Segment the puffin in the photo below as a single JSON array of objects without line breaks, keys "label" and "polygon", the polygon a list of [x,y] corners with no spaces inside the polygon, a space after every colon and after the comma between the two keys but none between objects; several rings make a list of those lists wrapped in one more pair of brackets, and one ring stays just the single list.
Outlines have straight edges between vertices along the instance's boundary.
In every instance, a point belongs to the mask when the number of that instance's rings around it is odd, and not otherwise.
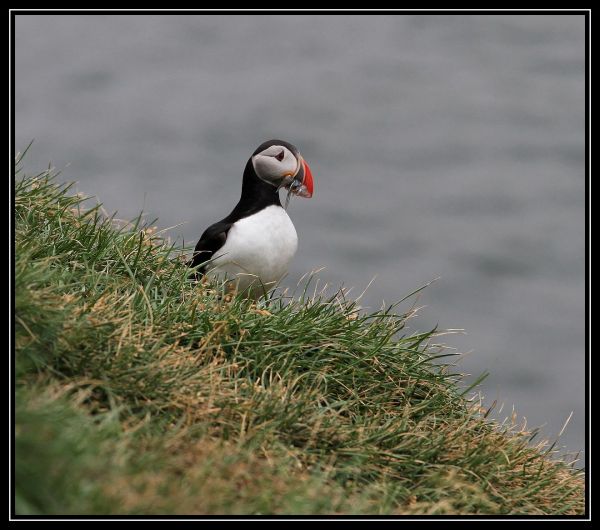
[{"label": "puffin", "polygon": [[[295,227],[286,210],[291,195],[309,198],[313,196],[313,177],[309,166],[296,147],[287,141],[272,139],[261,144],[248,159],[243,173],[241,197],[229,215],[208,227],[201,236],[187,265],[194,269],[190,277],[196,281],[204,277],[227,281],[230,288],[251,298],[256,298],[274,287],[285,274],[298,246],[298,237]],[[287,190],[286,209],[282,206],[279,193],[281,189]]]}]

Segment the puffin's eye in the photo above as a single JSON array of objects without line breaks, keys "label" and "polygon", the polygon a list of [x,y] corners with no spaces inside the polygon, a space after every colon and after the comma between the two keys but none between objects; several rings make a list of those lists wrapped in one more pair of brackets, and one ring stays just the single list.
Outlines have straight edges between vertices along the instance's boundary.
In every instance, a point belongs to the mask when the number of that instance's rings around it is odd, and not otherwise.
[{"label": "puffin's eye", "polygon": [[281,162],[283,159],[285,154],[283,150],[279,153],[279,154],[275,156],[276,159]]}]

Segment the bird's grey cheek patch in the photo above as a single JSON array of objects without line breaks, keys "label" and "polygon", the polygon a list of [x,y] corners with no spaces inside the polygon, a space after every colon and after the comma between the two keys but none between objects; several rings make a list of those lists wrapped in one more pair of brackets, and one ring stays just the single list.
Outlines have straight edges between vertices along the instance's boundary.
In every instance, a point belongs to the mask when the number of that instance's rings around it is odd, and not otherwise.
[{"label": "bird's grey cheek patch", "polygon": [[281,179],[286,174],[294,174],[296,170],[297,162],[294,156],[288,152],[280,162],[276,157],[263,155],[262,153],[255,156],[252,161],[256,173],[259,178],[268,181],[276,181]]},{"label": "bird's grey cheek patch", "polygon": [[277,177],[280,164],[275,158],[268,156],[256,155],[253,160],[254,169],[258,177],[264,180],[272,180]]}]

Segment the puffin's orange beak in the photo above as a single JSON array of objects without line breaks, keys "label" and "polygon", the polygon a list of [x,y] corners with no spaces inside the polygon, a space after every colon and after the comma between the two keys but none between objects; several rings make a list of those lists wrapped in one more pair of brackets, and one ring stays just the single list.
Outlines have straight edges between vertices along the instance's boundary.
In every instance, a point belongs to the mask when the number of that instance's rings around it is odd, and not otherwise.
[{"label": "puffin's orange beak", "polygon": [[[312,197],[313,193],[313,177],[310,168],[300,155],[299,160],[300,164],[295,174],[291,180],[283,180],[280,187],[284,187],[289,190],[289,193],[306,198]],[[291,177],[290,173],[283,176]]]},{"label": "puffin's orange beak", "polygon": [[298,194],[299,195],[306,198],[311,198],[313,194],[313,178],[312,173],[308,164],[302,158],[302,163],[304,167],[304,177],[302,181],[302,186]]}]

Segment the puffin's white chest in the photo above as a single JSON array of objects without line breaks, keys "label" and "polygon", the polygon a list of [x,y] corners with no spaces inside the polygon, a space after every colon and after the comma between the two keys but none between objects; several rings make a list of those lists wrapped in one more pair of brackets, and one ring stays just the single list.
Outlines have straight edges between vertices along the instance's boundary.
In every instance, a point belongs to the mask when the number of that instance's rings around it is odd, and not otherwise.
[{"label": "puffin's white chest", "polygon": [[280,206],[271,205],[257,213],[236,222],[229,231],[226,242],[216,254],[211,265],[210,275],[225,276],[232,279],[237,278],[239,289],[244,289],[254,283],[268,288],[273,286],[287,271],[288,266],[297,249],[297,234],[294,226],[286,211]]}]

